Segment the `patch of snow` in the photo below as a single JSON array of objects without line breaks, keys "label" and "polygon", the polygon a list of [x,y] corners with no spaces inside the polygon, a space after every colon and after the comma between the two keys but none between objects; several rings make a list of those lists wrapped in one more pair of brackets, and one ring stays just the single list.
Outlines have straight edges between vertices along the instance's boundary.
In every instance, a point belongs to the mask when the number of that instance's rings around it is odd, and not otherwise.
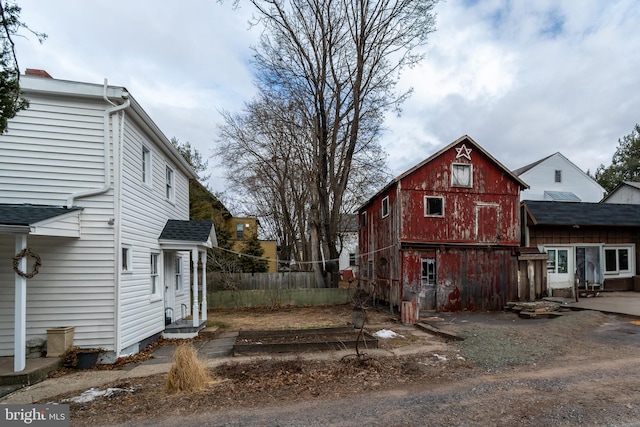
[{"label": "patch of snow", "polygon": [[94,388],[92,388],[84,392],[79,396],[74,397],[62,400],[63,402],[86,403],[90,402],[100,397],[108,397],[120,392],[134,392],[135,388],[131,387],[126,389],[118,388],[108,388],[105,390],[101,390]]},{"label": "patch of snow", "polygon": [[440,361],[446,361],[448,360],[446,356],[439,355],[434,353],[433,356],[437,358],[439,362]]},{"label": "patch of snow", "polygon": [[394,338],[399,337],[404,338],[404,336],[396,333],[396,332],[390,330],[382,329],[372,334],[378,338],[385,339]]}]

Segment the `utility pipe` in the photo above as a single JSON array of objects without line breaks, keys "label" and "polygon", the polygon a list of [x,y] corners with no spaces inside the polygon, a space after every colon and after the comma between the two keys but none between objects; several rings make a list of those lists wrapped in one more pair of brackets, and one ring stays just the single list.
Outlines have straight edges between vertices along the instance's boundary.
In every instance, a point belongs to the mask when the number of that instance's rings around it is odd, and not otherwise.
[{"label": "utility pipe", "polygon": [[84,190],[71,194],[67,199],[66,207],[68,208],[72,207],[75,199],[78,198],[103,194],[109,190],[111,185],[110,162],[110,151],[109,130],[110,118],[113,113],[129,108],[130,100],[126,92],[122,95],[125,100],[123,104],[118,105],[109,100],[107,96],[107,79],[104,80],[103,97],[106,102],[112,105],[112,107],[106,109],[103,116],[104,162],[104,184],[101,188]]}]

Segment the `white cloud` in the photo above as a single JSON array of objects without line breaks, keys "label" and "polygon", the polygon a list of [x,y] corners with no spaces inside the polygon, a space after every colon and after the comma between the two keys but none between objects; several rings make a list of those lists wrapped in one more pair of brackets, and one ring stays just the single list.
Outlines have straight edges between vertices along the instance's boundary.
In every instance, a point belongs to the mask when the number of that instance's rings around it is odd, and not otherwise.
[{"label": "white cloud", "polygon": [[[390,166],[397,175],[464,134],[468,134],[508,167],[517,168],[558,151],[582,168],[593,171],[601,163],[609,164],[619,138],[629,133],[640,118],[640,42],[640,11],[635,0],[547,0],[525,1],[493,0],[442,1],[436,6],[438,31],[433,34],[425,50],[427,57],[419,67],[403,72],[400,88],[414,88],[414,95],[404,104],[402,116],[388,115],[383,145],[389,153]],[[238,111],[254,95],[250,46],[257,43],[259,32],[246,24],[251,14],[250,3],[240,2],[241,10],[233,10],[231,2],[219,3],[215,0],[196,0],[185,3],[151,0],[92,2],[80,0],[22,0],[22,19],[35,30],[46,32],[50,38],[41,46],[31,37],[16,40],[21,68],[44,68],[56,78],[101,83],[106,76],[111,84],[125,86],[167,135],[191,142],[204,154],[211,153],[220,110]],[[223,184],[213,182],[214,188],[223,189]],[[220,169],[215,169],[214,176],[221,176]]]}]

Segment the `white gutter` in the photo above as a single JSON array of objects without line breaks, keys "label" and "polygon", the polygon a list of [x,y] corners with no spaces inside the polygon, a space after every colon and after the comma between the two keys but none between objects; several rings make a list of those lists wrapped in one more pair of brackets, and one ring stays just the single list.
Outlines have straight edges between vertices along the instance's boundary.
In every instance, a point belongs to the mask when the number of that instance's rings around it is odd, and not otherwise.
[{"label": "white gutter", "polygon": [[107,79],[105,79],[103,89],[103,99],[113,106],[106,109],[103,118],[103,126],[104,130],[103,134],[104,144],[104,184],[101,188],[84,190],[72,194],[68,197],[66,205],[67,208],[72,207],[75,199],[83,197],[98,195],[105,193],[110,189],[111,185],[110,162],[110,151],[109,130],[110,118],[113,113],[120,111],[129,107],[130,101],[128,94],[126,92],[122,95],[125,100],[123,104],[118,105],[109,100],[107,96]]}]

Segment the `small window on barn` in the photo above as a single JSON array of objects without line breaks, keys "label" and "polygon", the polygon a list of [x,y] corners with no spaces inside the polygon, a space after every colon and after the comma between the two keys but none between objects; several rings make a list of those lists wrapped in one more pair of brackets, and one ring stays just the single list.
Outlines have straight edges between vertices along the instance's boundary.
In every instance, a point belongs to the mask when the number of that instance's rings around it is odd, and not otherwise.
[{"label": "small window on barn", "polygon": [[472,165],[468,164],[461,164],[454,163],[452,166],[452,174],[451,185],[458,187],[472,187]]},{"label": "small window on barn", "polygon": [[443,198],[441,197],[425,196],[424,201],[424,216],[429,217],[427,216],[436,217],[441,217],[444,215]]},{"label": "small window on barn", "polygon": [[562,181],[562,171],[560,170],[555,170],[555,182],[557,183],[561,183]]},{"label": "small window on barn", "polygon": [[244,224],[242,223],[236,223],[236,239],[238,240],[242,240],[244,237]]},{"label": "small window on barn", "polygon": [[366,212],[363,212],[360,219],[360,227],[365,227],[367,225],[366,216]]},{"label": "small window on barn", "polygon": [[384,218],[388,216],[389,214],[389,198],[388,196],[382,199],[382,217]]}]

